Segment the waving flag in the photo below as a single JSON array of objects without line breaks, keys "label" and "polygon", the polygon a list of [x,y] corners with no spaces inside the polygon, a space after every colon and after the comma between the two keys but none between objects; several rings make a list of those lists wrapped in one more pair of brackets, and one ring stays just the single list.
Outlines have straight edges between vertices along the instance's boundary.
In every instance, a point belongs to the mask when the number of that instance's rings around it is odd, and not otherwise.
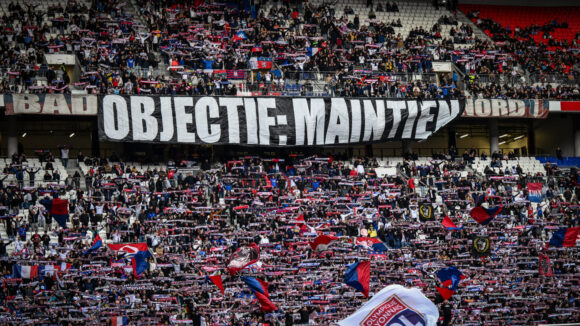
[{"label": "waving flag", "polygon": [[102,247],[102,240],[100,236],[100,235],[97,234],[93,242],[92,247],[91,247],[83,253],[86,255],[95,251]]},{"label": "waving flag", "polygon": [[227,269],[230,275],[234,275],[241,270],[250,265],[255,263],[259,260],[260,256],[260,251],[258,245],[253,243],[248,246],[239,248],[234,252],[227,265]]},{"label": "waving flag", "polygon": [[132,261],[132,266],[134,274],[136,278],[138,277],[149,268],[149,265],[146,259],[152,256],[151,255],[148,251],[139,251],[133,256]]},{"label": "waving flag", "polygon": [[242,276],[241,278],[244,283],[255,293],[258,292],[268,297],[269,297],[268,290],[269,283],[260,279],[248,276]]},{"label": "waving flag", "polygon": [[309,231],[316,232],[312,228],[305,223],[305,220],[303,214],[301,214],[292,222],[295,223],[300,227],[300,233],[309,232]]},{"label": "waving flag", "polygon": [[320,48],[314,47],[307,47],[306,50],[307,50],[306,55],[310,57],[315,55],[319,52]]},{"label": "waving flag", "polygon": [[245,31],[238,31],[234,36],[232,39],[234,42],[247,39],[247,35],[243,32]]},{"label": "waving flag", "polygon": [[554,247],[575,247],[578,236],[580,229],[580,227],[573,227],[569,228],[561,228],[553,234],[549,242],[549,246]]},{"label": "waving flag", "polygon": [[542,201],[542,183],[529,183],[527,184],[528,190],[528,199],[530,202],[534,202],[539,203]]},{"label": "waving flag", "polygon": [[148,251],[148,247],[146,243],[124,243],[122,244],[107,244],[108,248],[112,250],[125,252],[129,254],[135,254],[141,251]]},{"label": "waving flag", "polygon": [[58,199],[60,198],[54,198],[51,205],[50,212],[51,215],[55,220],[62,228],[66,228],[66,224],[68,219],[69,214],[68,209],[68,200]]},{"label": "waving flag", "polygon": [[262,311],[266,312],[277,311],[278,307],[272,302],[271,303],[270,297],[268,292],[268,288],[269,284],[265,281],[252,277],[246,276],[241,277],[243,282],[247,285],[254,294],[260,303]]},{"label": "waving flag", "polygon": [[386,287],[376,294],[354,313],[338,323],[341,326],[364,325],[416,325],[435,326],[439,318],[438,308],[416,288],[408,289],[400,285],[391,285]]},{"label": "waving flag", "polygon": [[13,265],[13,276],[16,278],[28,279],[37,278],[39,274],[38,271],[38,266],[29,266]]},{"label": "waving flag", "polygon": [[442,223],[444,227],[448,230],[460,230],[463,228],[461,227],[457,227],[457,225],[447,216],[443,219]]},{"label": "waving flag", "polygon": [[327,250],[331,243],[332,243],[338,240],[340,238],[333,236],[325,235],[321,235],[317,237],[316,237],[314,241],[313,242],[309,242],[310,247],[315,251],[322,251]]},{"label": "waving flag", "polygon": [[447,268],[439,270],[436,274],[443,284],[443,286],[451,286],[453,290],[456,290],[458,285],[460,281],[466,278],[466,276],[461,273],[455,266],[452,266]]},{"label": "waving flag", "polygon": [[476,207],[474,207],[470,212],[470,216],[478,223],[484,225],[486,225],[502,211],[503,205],[502,205],[491,208],[486,208],[480,206]]},{"label": "waving flag", "polygon": [[271,69],[273,65],[273,63],[272,58],[262,57],[253,57],[251,58],[250,59],[250,68],[253,69]]},{"label": "waving flag", "polygon": [[117,316],[111,318],[111,326],[121,326],[128,325],[128,318],[125,316]]},{"label": "waving flag", "polygon": [[357,262],[349,266],[345,274],[344,281],[346,284],[354,288],[363,294],[365,298],[369,296],[370,270],[370,261],[365,261],[361,262]]},{"label": "waving flag", "polygon": [[214,275],[210,276],[207,276],[206,279],[209,282],[211,282],[219,288],[223,296],[224,294],[224,290],[223,283],[221,275]]},{"label": "waving flag", "polygon": [[279,309],[278,308],[269,298],[258,292],[256,292],[255,295],[259,302],[261,306],[261,310],[264,312],[271,312],[276,311]]},{"label": "waving flag", "polygon": [[454,266],[452,266],[447,268],[439,270],[436,274],[441,281],[444,288],[437,287],[438,291],[445,300],[448,300],[455,292],[461,280],[467,278]]},{"label": "waving flag", "polygon": [[356,245],[362,246],[366,248],[371,249],[375,251],[387,251],[388,248],[387,248],[386,244],[381,241],[377,238],[365,237],[357,237],[355,241]]}]

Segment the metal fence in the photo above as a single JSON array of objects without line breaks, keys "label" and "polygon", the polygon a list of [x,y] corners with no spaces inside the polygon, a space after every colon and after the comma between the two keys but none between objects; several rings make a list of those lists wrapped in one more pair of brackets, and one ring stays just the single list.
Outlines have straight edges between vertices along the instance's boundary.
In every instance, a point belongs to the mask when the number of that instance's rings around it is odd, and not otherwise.
[{"label": "metal fence", "polygon": [[506,74],[475,74],[475,81],[481,84],[490,84],[492,83],[502,85],[507,84],[511,86],[516,85],[544,84],[567,85],[572,86],[580,84],[580,78],[576,77],[572,74],[568,75],[558,74],[544,74],[536,73],[534,74],[530,74],[526,76]]}]

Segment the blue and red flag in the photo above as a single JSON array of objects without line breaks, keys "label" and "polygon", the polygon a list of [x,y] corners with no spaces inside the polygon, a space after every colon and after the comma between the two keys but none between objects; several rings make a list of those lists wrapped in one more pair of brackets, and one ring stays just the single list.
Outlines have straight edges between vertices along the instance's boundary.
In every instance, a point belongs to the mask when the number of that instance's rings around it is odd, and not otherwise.
[{"label": "blue and red flag", "polygon": [[269,297],[268,288],[269,284],[265,281],[253,277],[247,276],[240,277],[255,295],[261,306],[261,310],[264,312],[268,312],[277,311],[278,307],[271,301]]},{"label": "blue and red flag", "polygon": [[237,80],[242,80],[246,78],[246,75],[244,70],[226,70],[227,77],[228,79]]},{"label": "blue and red flag", "polygon": [[151,254],[147,251],[139,251],[133,256],[132,261],[132,266],[135,278],[136,277],[137,278],[145,271],[149,268],[149,263],[145,260],[150,257],[151,257]]},{"label": "blue and red flag", "polygon": [[107,245],[111,250],[118,251],[122,251],[128,254],[135,254],[141,251],[148,251],[148,247],[146,243],[122,243],[118,244],[107,244]]},{"label": "blue and red flag", "polygon": [[269,283],[260,279],[258,279],[254,277],[246,276],[242,276],[241,278],[244,283],[248,286],[253,293],[259,292],[267,297],[269,297],[268,289]]},{"label": "blue and red flag", "polygon": [[92,245],[89,249],[84,252],[85,255],[93,252],[97,250],[102,247],[103,243],[101,238],[100,235],[97,234],[94,240]]},{"label": "blue and red flag", "polygon": [[448,230],[460,230],[463,228],[461,227],[457,227],[457,225],[447,216],[443,219],[442,223],[444,227]]},{"label": "blue and red flag", "polygon": [[530,200],[530,202],[534,202],[538,203],[542,201],[542,190],[543,186],[542,183],[527,183],[528,191],[528,200]]},{"label": "blue and red flag", "polygon": [[439,270],[436,274],[441,281],[444,288],[437,287],[438,292],[440,293],[444,300],[448,300],[455,292],[461,280],[465,279],[467,277],[461,273],[455,266],[452,266],[447,268]]},{"label": "blue and red flag", "polygon": [[62,228],[66,228],[66,224],[69,216],[68,205],[68,200],[58,199],[60,198],[53,198],[50,209],[50,214],[55,220]]},{"label": "blue and red flag", "polygon": [[279,310],[277,306],[266,296],[262,293],[256,292],[255,295],[260,304],[262,312],[271,312]]},{"label": "blue and red flag", "polygon": [[580,232],[580,227],[572,227],[568,228],[561,228],[553,234],[549,242],[549,246],[554,247],[575,247],[579,232]]},{"label": "blue and red flag", "polygon": [[344,281],[347,285],[354,288],[363,294],[365,298],[369,296],[370,270],[370,261],[365,261],[361,262],[356,262],[349,266],[345,274]]},{"label": "blue and red flag", "polygon": [[470,211],[470,216],[478,223],[484,225],[486,225],[502,211],[503,205],[502,205],[491,208],[487,208],[487,209],[481,206],[475,207]]},{"label": "blue and red flag", "polygon": [[206,281],[210,282],[217,286],[220,290],[223,296],[224,294],[224,290],[223,283],[221,275],[215,275],[209,276],[210,275],[206,276]]},{"label": "blue and red flag", "polygon": [[243,32],[245,31],[238,31],[233,37],[232,39],[234,42],[247,39],[247,35]]}]

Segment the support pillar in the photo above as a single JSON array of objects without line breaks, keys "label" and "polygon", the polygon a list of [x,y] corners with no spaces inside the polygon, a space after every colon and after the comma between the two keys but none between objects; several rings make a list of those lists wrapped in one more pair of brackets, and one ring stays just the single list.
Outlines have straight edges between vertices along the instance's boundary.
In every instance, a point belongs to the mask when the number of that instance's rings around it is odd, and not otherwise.
[{"label": "support pillar", "polygon": [[403,154],[412,153],[412,149],[411,142],[409,141],[402,141],[403,153]]},{"label": "support pillar", "polygon": [[535,149],[536,149],[536,145],[534,127],[534,119],[530,119],[528,123],[527,132],[527,140],[528,138],[527,145],[527,155],[529,156],[533,156],[536,154]]},{"label": "support pillar", "polygon": [[576,157],[580,157],[580,129],[576,130],[575,129],[574,140],[575,147],[575,151],[574,153]]},{"label": "support pillar", "polygon": [[7,143],[7,156],[9,157],[18,152],[18,138],[17,131],[16,126],[17,128],[17,122],[15,117],[8,117],[7,122],[7,131],[6,135]]},{"label": "support pillar", "polygon": [[457,148],[457,140],[456,142],[457,136],[456,138],[457,134],[455,127],[449,127],[448,130],[448,148],[454,147]]},{"label": "support pillar", "polygon": [[580,117],[574,115],[574,125],[573,123],[574,129],[574,154],[576,157],[580,157]]},{"label": "support pillar", "polygon": [[98,132],[98,124],[96,119],[92,122],[91,143],[91,155],[94,157],[100,157],[100,146]]},{"label": "support pillar", "polygon": [[489,120],[489,125],[490,147],[490,151],[489,155],[491,156],[494,152],[498,152],[499,154],[499,149],[498,120],[494,118]]}]

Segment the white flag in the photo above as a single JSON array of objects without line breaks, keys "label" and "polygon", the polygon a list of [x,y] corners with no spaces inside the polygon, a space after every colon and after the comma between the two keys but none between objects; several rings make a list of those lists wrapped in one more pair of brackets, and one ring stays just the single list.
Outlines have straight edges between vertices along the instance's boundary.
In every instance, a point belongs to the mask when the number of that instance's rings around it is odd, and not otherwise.
[{"label": "white flag", "polygon": [[399,285],[391,285],[386,287],[375,295],[366,303],[352,315],[339,322],[339,326],[435,326],[439,317],[438,308],[416,288],[409,289]]}]

